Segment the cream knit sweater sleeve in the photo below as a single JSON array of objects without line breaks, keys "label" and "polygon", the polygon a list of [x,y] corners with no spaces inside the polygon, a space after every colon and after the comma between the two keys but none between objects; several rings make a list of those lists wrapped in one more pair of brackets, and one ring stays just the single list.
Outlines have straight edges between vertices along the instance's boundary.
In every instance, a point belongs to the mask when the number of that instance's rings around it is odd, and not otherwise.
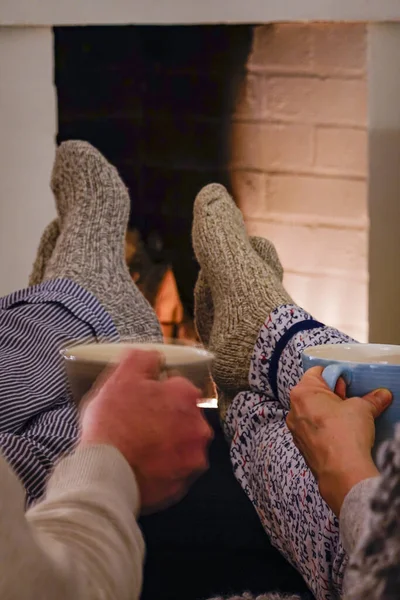
[{"label": "cream knit sweater sleeve", "polygon": [[49,482],[44,500],[24,514],[24,493],[22,485],[0,455],[0,598],[10,600],[135,600],[140,596],[144,550],[144,542],[136,520],[139,503],[137,484],[129,465],[118,451],[112,447],[98,446],[79,447],[75,453],[58,464]]}]

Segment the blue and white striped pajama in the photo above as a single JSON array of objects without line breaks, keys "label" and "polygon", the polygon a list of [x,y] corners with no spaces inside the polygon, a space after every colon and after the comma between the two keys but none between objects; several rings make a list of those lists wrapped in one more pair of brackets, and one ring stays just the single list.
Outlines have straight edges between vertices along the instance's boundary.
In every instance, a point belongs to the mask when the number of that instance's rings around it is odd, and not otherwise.
[{"label": "blue and white striped pajama", "polygon": [[47,282],[12,294],[0,300],[0,450],[16,472],[26,488],[28,506],[42,495],[48,474],[59,457],[73,448],[78,436],[78,419],[66,379],[63,359],[60,354],[60,349],[71,341],[118,340],[118,334],[110,317],[94,296],[70,280],[59,279]]}]

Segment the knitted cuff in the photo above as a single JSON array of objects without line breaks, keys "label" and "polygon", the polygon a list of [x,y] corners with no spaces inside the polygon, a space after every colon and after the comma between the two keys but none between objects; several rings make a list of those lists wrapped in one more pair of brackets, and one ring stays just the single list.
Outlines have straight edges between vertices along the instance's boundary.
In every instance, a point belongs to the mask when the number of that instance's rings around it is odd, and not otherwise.
[{"label": "knitted cuff", "polygon": [[80,492],[91,491],[95,487],[105,488],[110,491],[115,490],[120,496],[124,496],[127,502],[132,506],[132,510],[137,514],[139,510],[139,493],[135,477],[131,468],[120,452],[115,447],[104,445],[80,445],[73,454],[61,460],[55,469],[47,485],[46,499],[53,500],[64,494],[70,494],[79,490]]}]

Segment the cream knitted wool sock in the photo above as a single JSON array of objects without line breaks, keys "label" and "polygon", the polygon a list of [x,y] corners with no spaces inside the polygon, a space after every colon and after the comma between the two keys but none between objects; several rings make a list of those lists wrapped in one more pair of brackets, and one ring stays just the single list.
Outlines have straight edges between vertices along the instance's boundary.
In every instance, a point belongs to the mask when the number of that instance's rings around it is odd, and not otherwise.
[{"label": "cream knitted wool sock", "polygon": [[52,189],[55,196],[60,225],[60,233],[53,253],[45,269],[44,280],[63,278],[71,279],[95,295],[110,315],[121,337],[139,341],[162,341],[161,329],[154,311],[133,282],[125,261],[125,236],[129,215],[130,202],[128,192],[117,172],[98,151],[88,143],[79,141],[67,141],[58,148],[52,175]]},{"label": "cream knitted wool sock", "polygon": [[[195,323],[198,334],[204,346],[208,348],[214,317],[214,310],[211,290],[207,282],[202,270],[200,270],[196,284],[194,293],[195,303]],[[265,262],[273,267],[280,281],[282,282],[283,276],[283,269],[274,245],[269,240],[259,237],[250,237],[249,239],[252,247]],[[231,403],[234,396],[229,397],[221,390],[217,388],[218,396],[218,408],[221,421],[225,420],[226,413]]]},{"label": "cream knitted wool sock", "polygon": [[43,233],[40,241],[38,250],[29,280],[29,285],[31,286],[40,284],[43,280],[46,267],[52,255],[58,238],[60,233],[60,228],[59,219],[57,218],[48,224]]},{"label": "cream knitted wool sock", "polygon": [[281,284],[279,273],[272,264],[266,264],[252,247],[246,233],[242,215],[223,186],[211,183],[198,194],[194,204],[194,216],[192,234],[194,250],[198,261],[211,290],[214,309],[214,322],[211,330],[209,346],[216,356],[212,371],[216,386],[229,396],[236,394],[240,390],[248,388],[248,378],[251,356],[259,331],[267,315],[276,307],[293,301]]}]

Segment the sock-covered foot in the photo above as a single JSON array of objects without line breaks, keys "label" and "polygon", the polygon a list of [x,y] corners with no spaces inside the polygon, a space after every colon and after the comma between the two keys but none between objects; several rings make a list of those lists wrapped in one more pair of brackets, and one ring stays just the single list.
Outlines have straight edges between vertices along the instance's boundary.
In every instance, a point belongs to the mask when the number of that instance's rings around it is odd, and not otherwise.
[{"label": "sock-covered foot", "polygon": [[47,225],[42,235],[35,260],[29,280],[29,285],[31,286],[40,284],[43,280],[46,267],[53,253],[60,231],[59,221],[57,217]]},{"label": "sock-covered foot", "polygon": [[130,207],[129,195],[115,168],[94,148],[89,143],[78,141],[69,141],[62,144],[57,151],[52,177],[52,188],[55,196],[60,225],[60,233],[55,249],[45,270],[44,279],[69,278],[95,295],[111,316],[121,337],[139,341],[162,341],[160,326],[154,311],[131,279],[125,260],[125,237]]},{"label": "sock-covered foot", "polygon": [[198,335],[205,348],[208,348],[210,336],[214,318],[214,308],[212,298],[211,290],[207,282],[202,269],[200,269],[194,289],[194,305],[195,327]]},{"label": "sock-covered foot", "polygon": [[[214,310],[211,290],[207,282],[202,270],[200,270],[196,284],[194,296],[195,300],[195,323],[198,334],[205,348],[209,346],[210,336],[214,318]],[[274,245],[269,240],[259,237],[250,237],[249,239],[252,247],[267,264],[273,265],[278,278],[282,283],[283,277],[283,269]],[[218,407],[220,418],[224,423],[226,414],[234,396],[229,396],[220,389],[217,389],[218,401]]]},{"label": "sock-covered foot", "polygon": [[282,273],[280,263],[265,262],[253,248],[246,233],[242,215],[224,187],[217,184],[211,184],[201,191],[195,201],[192,237],[194,250],[204,276],[211,289],[214,318],[208,347],[217,355],[213,367],[213,375],[216,385],[229,396],[248,387],[248,376],[252,352],[260,329],[267,315],[277,306],[293,302],[281,283]]},{"label": "sock-covered foot", "polygon": [[[202,270],[200,270],[196,283],[194,292],[195,316],[195,324],[197,332],[204,346],[208,348],[210,336],[214,318],[214,310],[211,289],[207,282]],[[268,239],[260,237],[253,236],[249,238],[252,247],[266,263],[273,267],[280,281],[283,282],[283,268],[274,245]]]}]

